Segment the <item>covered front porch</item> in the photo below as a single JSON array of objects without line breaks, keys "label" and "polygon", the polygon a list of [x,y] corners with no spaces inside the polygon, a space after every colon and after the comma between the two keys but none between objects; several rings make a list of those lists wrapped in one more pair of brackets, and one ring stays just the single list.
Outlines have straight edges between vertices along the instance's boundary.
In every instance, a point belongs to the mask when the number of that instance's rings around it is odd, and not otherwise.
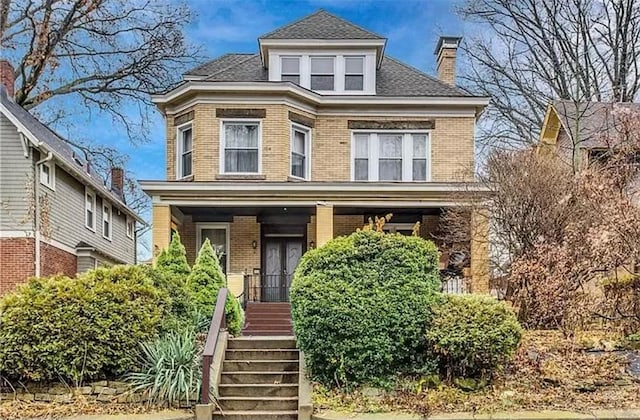
[{"label": "covered front porch", "polygon": [[[172,230],[179,232],[186,249],[189,262],[193,265],[200,245],[208,237],[217,251],[231,291],[245,302],[288,302],[291,279],[300,258],[308,249],[320,246],[335,237],[349,234],[364,226],[371,219],[391,214],[393,218],[383,227],[387,231],[410,235],[419,221],[418,235],[439,245],[441,215],[446,207],[460,205],[462,186],[447,184],[386,184],[286,183],[236,184],[231,188],[232,183],[201,185],[194,183],[169,183],[174,190],[169,191],[166,184],[162,193],[154,196],[153,248],[155,254],[168,245]],[[478,222],[470,245],[470,257],[460,276],[465,278],[464,288],[468,291],[488,293],[488,250],[486,222],[484,228]],[[440,269],[446,269],[449,261],[448,254],[442,254]],[[199,186],[201,190],[194,196],[192,189]]]}]

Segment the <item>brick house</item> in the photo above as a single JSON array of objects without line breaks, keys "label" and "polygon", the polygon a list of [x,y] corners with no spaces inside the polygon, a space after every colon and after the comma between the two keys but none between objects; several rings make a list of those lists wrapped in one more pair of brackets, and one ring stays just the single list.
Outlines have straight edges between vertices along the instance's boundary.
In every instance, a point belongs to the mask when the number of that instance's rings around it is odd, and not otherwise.
[{"label": "brick house", "polygon": [[0,294],[8,292],[31,276],[43,276],[63,273],[70,276],[100,266],[120,263],[133,264],[136,260],[136,222],[145,223],[124,201],[124,170],[115,167],[111,174],[111,184],[108,188],[99,176],[91,171],[89,163],[82,158],[60,137],[14,101],[14,70],[6,60],[0,60],[2,83],[0,90]]},{"label": "brick house", "polygon": [[[255,301],[286,301],[291,276],[302,253],[337,236],[349,234],[362,227],[370,217],[394,214],[385,229],[410,235],[415,222],[421,222],[420,236],[431,239],[437,230],[442,209],[459,204],[465,192],[479,188],[474,182],[474,132],[476,121],[489,99],[475,96],[455,86],[455,61],[459,38],[441,37],[436,47],[438,78],[432,77],[385,54],[386,39],[322,10],[259,37],[257,54],[225,54],[185,73],[181,84],[168,92],[152,97],[166,121],[166,180],[143,180],[140,184],[153,201],[153,249],[155,255],[169,244],[172,231],[179,231],[192,264],[203,240],[208,237],[219,251],[232,292]],[[471,242],[470,265],[464,272],[470,279],[469,288],[480,293],[488,291],[488,252],[486,223],[477,223],[476,236]]]}]

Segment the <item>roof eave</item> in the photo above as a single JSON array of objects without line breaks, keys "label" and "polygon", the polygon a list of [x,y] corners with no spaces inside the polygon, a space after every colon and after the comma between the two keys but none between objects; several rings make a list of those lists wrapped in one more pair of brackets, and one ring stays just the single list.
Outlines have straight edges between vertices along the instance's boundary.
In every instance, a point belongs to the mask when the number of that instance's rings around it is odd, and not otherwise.
[{"label": "roof eave", "polygon": [[384,54],[387,38],[371,39],[272,39],[258,38],[260,55],[263,66],[268,69],[268,61],[267,56],[269,48],[316,48],[320,47],[325,48],[329,47],[334,48],[345,47],[376,48],[377,52],[377,56],[378,66],[380,66]]}]

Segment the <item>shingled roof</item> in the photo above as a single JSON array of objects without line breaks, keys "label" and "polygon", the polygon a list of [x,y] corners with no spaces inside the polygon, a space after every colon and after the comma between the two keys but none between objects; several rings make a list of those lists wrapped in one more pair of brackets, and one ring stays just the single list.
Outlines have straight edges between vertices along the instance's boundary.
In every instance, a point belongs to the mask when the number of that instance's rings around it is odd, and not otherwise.
[{"label": "shingled roof", "polygon": [[345,20],[329,13],[324,10],[319,10],[299,20],[261,36],[260,39],[373,39],[384,40],[385,38]]},{"label": "shingled roof", "polygon": [[[376,74],[376,96],[423,96],[446,97],[458,97],[473,96],[465,90],[445,83],[425,73],[387,55],[383,59],[381,65]],[[268,81],[268,71],[262,65],[259,54],[226,54],[202,65],[187,74],[204,76],[204,80],[216,82],[245,82]]]}]

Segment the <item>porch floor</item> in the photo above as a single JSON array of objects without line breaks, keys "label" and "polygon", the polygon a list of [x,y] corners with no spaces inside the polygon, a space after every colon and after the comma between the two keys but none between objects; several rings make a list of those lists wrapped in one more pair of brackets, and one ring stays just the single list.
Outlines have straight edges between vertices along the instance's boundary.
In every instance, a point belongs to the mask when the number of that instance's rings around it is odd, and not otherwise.
[{"label": "porch floor", "polygon": [[241,333],[244,336],[294,336],[293,332],[290,303],[248,302],[245,311],[245,324]]}]

